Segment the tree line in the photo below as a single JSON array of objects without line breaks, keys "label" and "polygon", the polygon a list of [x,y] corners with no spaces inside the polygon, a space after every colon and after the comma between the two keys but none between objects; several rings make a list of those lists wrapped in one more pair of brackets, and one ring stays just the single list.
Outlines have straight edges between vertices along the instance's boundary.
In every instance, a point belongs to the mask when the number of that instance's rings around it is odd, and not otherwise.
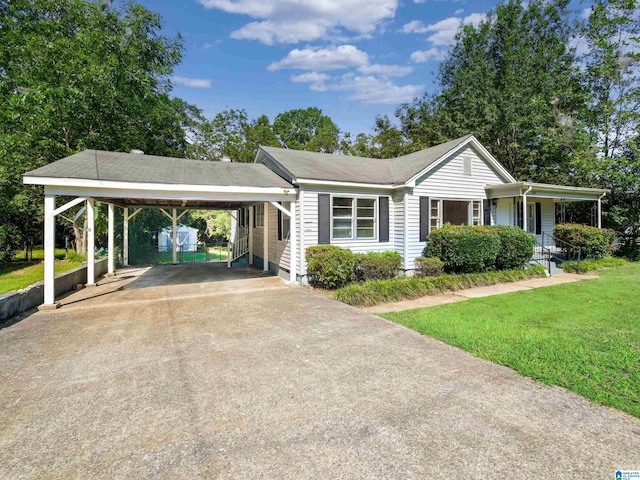
[{"label": "tree line", "polygon": [[612,188],[612,194],[605,198],[605,225],[636,236],[640,235],[640,164],[638,126],[640,112],[639,57],[640,9],[637,0],[598,0],[581,6],[584,11],[572,12],[568,0],[507,0],[495,7],[478,26],[463,25],[440,68],[435,91],[397,107],[394,116],[376,116],[371,133],[345,133],[317,107],[294,109],[277,115],[272,122],[265,114],[251,120],[243,109],[228,109],[207,120],[197,107],[171,95],[171,74],[183,57],[183,38],[164,35],[160,16],[133,2],[111,5],[109,1],[63,0],[0,0],[0,261],[9,258],[28,239],[42,237],[42,189],[21,184],[21,174],[86,148],[120,151],[140,148],[149,154],[216,160],[227,157],[240,162],[252,162],[258,145],[379,158],[394,157],[473,133],[518,180]]}]

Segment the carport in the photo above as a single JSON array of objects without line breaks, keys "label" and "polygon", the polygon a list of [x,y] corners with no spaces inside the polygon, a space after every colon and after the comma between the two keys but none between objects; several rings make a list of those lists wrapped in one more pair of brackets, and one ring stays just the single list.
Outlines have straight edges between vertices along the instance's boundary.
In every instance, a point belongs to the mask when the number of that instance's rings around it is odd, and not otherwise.
[{"label": "carport", "polygon": [[[128,221],[144,208],[158,208],[171,219],[175,236],[177,222],[188,209],[235,209],[247,207],[251,210],[258,203],[272,204],[291,219],[290,245],[292,262],[290,283],[296,283],[296,204],[297,192],[293,186],[262,164],[204,161],[130,153],[86,150],[24,174],[23,183],[44,186],[44,306],[55,308],[54,281],[55,218],[74,206],[85,203],[87,219],[87,285],[95,285],[95,201],[108,204],[108,275],[115,274],[115,218],[116,206],[122,209],[124,229],[123,242],[123,264],[128,264]],[[264,269],[268,270],[268,239],[264,244]],[[252,263],[253,245],[250,229],[248,245],[249,262]],[[57,207],[56,197],[66,197],[67,202]],[[173,262],[177,259],[176,242],[173,238]],[[285,209],[279,202],[290,202],[290,209]]]}]

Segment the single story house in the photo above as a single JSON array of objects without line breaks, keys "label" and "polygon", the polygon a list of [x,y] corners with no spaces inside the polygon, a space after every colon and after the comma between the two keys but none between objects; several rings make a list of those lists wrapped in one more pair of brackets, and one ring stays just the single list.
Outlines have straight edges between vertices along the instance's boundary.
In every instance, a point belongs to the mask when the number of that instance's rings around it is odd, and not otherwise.
[{"label": "single story house", "polygon": [[[266,166],[295,187],[297,192],[296,204],[298,215],[295,228],[299,239],[298,259],[298,280],[306,276],[305,248],[313,245],[330,244],[360,252],[395,250],[403,256],[405,271],[413,270],[415,258],[424,252],[428,232],[447,223],[475,225],[517,225],[535,235],[540,242],[543,232],[550,235],[556,222],[556,205],[574,201],[592,201],[597,212],[594,222],[600,228],[601,200],[608,190],[516,181],[509,173],[472,134],[461,138],[410,154],[390,159],[376,159],[266,147],[259,147],[255,162]],[[288,218],[271,204],[253,206],[252,220],[248,208],[239,211],[240,228],[234,230],[237,239],[249,233],[249,225],[253,220],[254,261],[261,266],[265,223],[270,236],[269,269],[284,276],[290,273],[290,254],[289,241],[292,229]]]},{"label": "single story house", "polygon": [[[94,201],[108,203],[109,273],[115,270],[113,255],[115,207],[123,208],[123,258],[126,266],[128,257],[128,221],[143,208],[160,208],[172,221],[173,233],[177,228],[177,222],[187,209],[228,209],[234,212],[232,260],[246,256],[248,262],[285,277],[292,283],[304,282],[306,275],[305,249],[312,245],[333,244],[359,252],[394,250],[402,255],[406,272],[414,269],[414,260],[425,250],[427,233],[445,223],[478,225],[489,224],[518,225],[540,238],[543,233],[550,233],[556,221],[556,205],[574,201],[593,201],[596,213],[594,223],[600,228],[601,200],[608,190],[516,181],[473,135],[468,135],[440,145],[392,159],[376,159],[265,147],[259,147],[254,163],[211,162],[128,153],[87,150],[24,174],[23,183],[43,185],[45,190],[45,305],[54,305],[53,272],[55,217],[79,203],[86,202],[88,225],[88,284],[93,283]],[[65,205],[56,206],[56,196],[72,197]],[[175,235],[172,244],[175,263],[177,239]]]}]

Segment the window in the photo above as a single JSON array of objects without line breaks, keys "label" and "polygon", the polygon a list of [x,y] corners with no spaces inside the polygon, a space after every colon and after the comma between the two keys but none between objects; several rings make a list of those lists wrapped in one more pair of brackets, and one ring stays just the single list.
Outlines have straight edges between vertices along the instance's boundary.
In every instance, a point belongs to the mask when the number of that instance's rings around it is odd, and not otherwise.
[{"label": "window", "polygon": [[255,226],[258,227],[264,227],[264,204],[259,204],[254,207],[255,222]]},{"label": "window", "polygon": [[474,200],[472,203],[472,225],[476,226],[481,225],[482,225],[482,217],[481,219],[482,211],[482,203],[483,202]]},{"label": "window", "polygon": [[430,226],[431,230],[436,229],[440,227],[440,200],[431,200],[430,213]]},{"label": "window", "polygon": [[371,198],[333,197],[332,204],[332,238],[338,240],[342,239],[346,240],[357,239],[376,239],[377,199]]},{"label": "window", "polygon": [[[278,210],[280,222],[280,231],[279,240],[285,240],[289,237],[290,229],[290,217],[282,213],[282,211]],[[290,211],[290,202],[279,202],[285,209]]]},{"label": "window", "polygon": [[472,225],[477,226],[483,224],[483,204],[482,200],[452,200],[430,199],[430,213],[429,218],[430,226],[430,230],[436,229],[447,223],[454,225]]}]

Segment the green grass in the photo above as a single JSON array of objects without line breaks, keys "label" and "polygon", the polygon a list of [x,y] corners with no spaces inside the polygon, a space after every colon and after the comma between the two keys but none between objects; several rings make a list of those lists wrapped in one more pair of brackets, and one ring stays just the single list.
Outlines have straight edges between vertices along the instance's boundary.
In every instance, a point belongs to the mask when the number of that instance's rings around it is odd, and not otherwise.
[{"label": "green grass", "polygon": [[334,299],[355,306],[372,306],[378,304],[418,298],[429,295],[450,291],[455,291],[467,288],[490,285],[546,276],[545,270],[541,265],[524,270],[509,270],[493,272],[462,274],[445,274],[433,277],[420,278],[412,277],[402,277],[389,280],[366,281],[362,283],[349,285],[338,290],[334,294]]},{"label": "green grass", "polygon": [[[612,268],[625,265],[629,262],[621,258],[609,257],[596,260],[582,260],[579,265],[580,273],[586,273],[607,268]],[[562,263],[561,267],[564,271],[572,273],[578,273],[578,261],[570,261]]]},{"label": "green grass", "polygon": [[[27,266],[19,264],[11,264],[0,266],[0,294],[18,290],[25,288],[30,285],[38,282],[44,280],[44,263],[41,262]],[[57,274],[65,272],[82,265],[82,262],[78,261],[57,260],[55,263],[55,273]]]},{"label": "green grass", "polygon": [[640,418],[640,263],[632,263],[618,268],[601,271],[600,278],[522,292],[470,300],[459,303],[385,314],[385,318],[464,349],[475,355],[515,369],[519,373],[546,384],[562,386],[596,402],[622,410]]},{"label": "green grass", "polygon": [[[182,257],[182,261],[186,263],[190,262],[194,262],[194,254],[196,262],[203,262],[207,261],[207,257],[204,251],[199,251],[197,252],[183,252]],[[227,259],[227,248],[222,249],[214,247],[209,247],[209,255],[208,257],[209,261],[221,261]],[[157,263],[172,263],[173,259],[172,252],[157,252]],[[181,259],[181,255],[178,251],[178,259]]]},{"label": "green grass", "polygon": [[[34,257],[29,259],[35,261],[44,261],[44,249],[41,247],[35,247],[30,254]],[[57,248],[55,250],[55,258],[60,260],[65,258],[65,253],[66,253],[65,249]],[[17,252],[14,258],[17,261],[25,261],[25,254],[24,250]],[[71,249],[70,252],[74,252]]]}]

